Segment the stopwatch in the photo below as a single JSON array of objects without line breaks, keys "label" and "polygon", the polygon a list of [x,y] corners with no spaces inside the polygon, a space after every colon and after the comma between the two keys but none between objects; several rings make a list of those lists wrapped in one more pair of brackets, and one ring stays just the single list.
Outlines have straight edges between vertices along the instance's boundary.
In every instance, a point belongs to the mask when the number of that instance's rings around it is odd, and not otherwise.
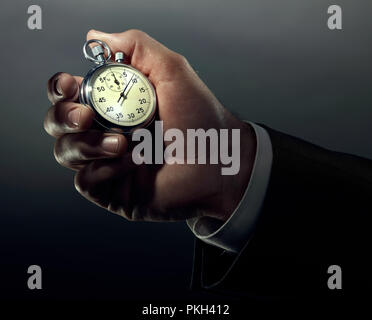
[{"label": "stopwatch", "polygon": [[[156,96],[154,88],[151,83],[143,73],[129,65],[124,63],[125,57],[123,52],[116,52],[115,57],[115,61],[110,61],[111,57],[111,51],[109,47],[105,42],[96,39],[92,39],[84,43],[83,52],[86,59],[97,64],[87,73],[82,82],[79,95],[80,103],[91,107],[95,113],[95,120],[104,130],[117,133],[130,134],[136,129],[146,127],[151,124],[155,116],[156,110]],[[91,48],[91,56],[87,50],[91,43],[99,44]]]}]

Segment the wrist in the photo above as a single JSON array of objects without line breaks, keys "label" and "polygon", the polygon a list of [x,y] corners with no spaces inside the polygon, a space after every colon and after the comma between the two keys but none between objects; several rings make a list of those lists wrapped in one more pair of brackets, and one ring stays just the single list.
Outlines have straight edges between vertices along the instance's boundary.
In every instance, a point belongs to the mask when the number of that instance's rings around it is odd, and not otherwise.
[{"label": "wrist", "polygon": [[239,204],[244,194],[250,180],[252,171],[254,165],[256,153],[257,143],[255,132],[251,125],[245,122],[241,122],[242,127],[240,130],[241,134],[240,139],[240,169],[236,176],[226,176],[226,184],[224,188],[229,196],[226,200],[226,202],[223,219],[225,222],[235,210]]},{"label": "wrist", "polygon": [[210,211],[206,215],[220,220],[224,222],[228,220],[239,204],[244,194],[250,180],[252,171],[254,164],[256,155],[257,141],[255,132],[251,125],[242,121],[238,121],[234,128],[240,129],[240,169],[236,175],[221,175],[221,190],[215,202],[215,208]]}]

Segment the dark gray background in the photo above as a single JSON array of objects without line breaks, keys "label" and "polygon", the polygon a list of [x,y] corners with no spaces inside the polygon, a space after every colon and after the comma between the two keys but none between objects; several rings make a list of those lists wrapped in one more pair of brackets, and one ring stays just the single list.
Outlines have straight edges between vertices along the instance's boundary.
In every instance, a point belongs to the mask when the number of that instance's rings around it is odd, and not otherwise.
[{"label": "dark gray background", "polygon": [[[84,75],[92,65],[83,59],[81,48],[87,31],[92,28],[108,32],[119,32],[131,28],[142,29],[174,50],[183,54],[224,105],[242,118],[264,123],[272,127],[336,150],[372,157],[371,141],[371,56],[372,4],[371,0],[335,1],[314,0],[178,1],[174,0],[100,1],[19,1],[2,0],[0,14],[1,46],[1,158],[0,270],[2,277],[0,284],[1,296],[15,298],[98,298],[139,299],[192,298],[188,291],[192,262],[193,237],[184,223],[130,223],[87,202],[73,189],[73,173],[57,165],[52,155],[53,141],[43,130],[42,122],[49,105],[46,96],[46,81],[54,72],[61,71]],[[44,270],[44,291],[31,293],[26,287],[26,268],[32,264],[39,264]],[[343,31],[329,31],[326,25],[328,6],[335,3],[343,7]],[[43,8],[43,31],[27,30],[27,6],[38,3]]]}]

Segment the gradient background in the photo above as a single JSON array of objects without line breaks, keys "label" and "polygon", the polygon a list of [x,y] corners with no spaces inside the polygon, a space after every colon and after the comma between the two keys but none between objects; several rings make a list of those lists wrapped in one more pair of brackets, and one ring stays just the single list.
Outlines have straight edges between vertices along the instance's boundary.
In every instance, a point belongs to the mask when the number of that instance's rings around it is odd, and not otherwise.
[{"label": "gradient background", "polygon": [[[46,82],[51,75],[59,70],[83,76],[93,66],[83,58],[82,49],[86,33],[91,28],[109,32],[119,32],[131,28],[142,29],[174,50],[186,56],[201,77],[224,104],[241,118],[264,123],[276,129],[301,137],[329,148],[372,158],[371,137],[372,132],[371,61],[372,0],[335,1],[313,0],[178,1],[174,0],[137,1],[110,0],[18,1],[2,0],[0,13],[1,57],[0,99],[1,103],[1,173],[0,192],[1,198],[0,231],[0,294],[2,298],[47,299],[106,299],[133,300],[192,299],[200,297],[188,292],[193,252],[193,236],[184,223],[130,223],[97,207],[83,199],[73,188],[73,173],[57,165],[52,154],[53,140],[43,131],[42,122],[49,105],[46,95]],[[43,269],[43,290],[35,292],[27,289],[27,266],[38,263]],[[327,7],[335,3],[343,7],[343,31],[330,31],[327,27]],[[43,29],[39,31],[27,30],[27,7],[32,4],[41,5],[43,12]]]}]

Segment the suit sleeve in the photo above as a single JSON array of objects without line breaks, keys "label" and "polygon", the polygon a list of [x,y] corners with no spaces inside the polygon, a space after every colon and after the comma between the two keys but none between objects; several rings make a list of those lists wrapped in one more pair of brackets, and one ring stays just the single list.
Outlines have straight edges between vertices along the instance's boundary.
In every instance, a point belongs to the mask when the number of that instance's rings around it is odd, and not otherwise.
[{"label": "suit sleeve", "polygon": [[[318,297],[339,295],[343,297],[361,295],[371,289],[371,279],[365,274],[370,271],[372,195],[372,160],[328,150],[263,126],[269,134],[273,150],[273,159],[270,179],[263,206],[252,235],[240,252],[236,253],[227,252],[196,239],[192,283],[192,288],[217,292],[230,295],[258,297],[296,297],[316,294]],[[330,276],[327,269],[332,265],[339,265],[342,271],[342,290],[333,291],[328,288],[327,281]]]}]

